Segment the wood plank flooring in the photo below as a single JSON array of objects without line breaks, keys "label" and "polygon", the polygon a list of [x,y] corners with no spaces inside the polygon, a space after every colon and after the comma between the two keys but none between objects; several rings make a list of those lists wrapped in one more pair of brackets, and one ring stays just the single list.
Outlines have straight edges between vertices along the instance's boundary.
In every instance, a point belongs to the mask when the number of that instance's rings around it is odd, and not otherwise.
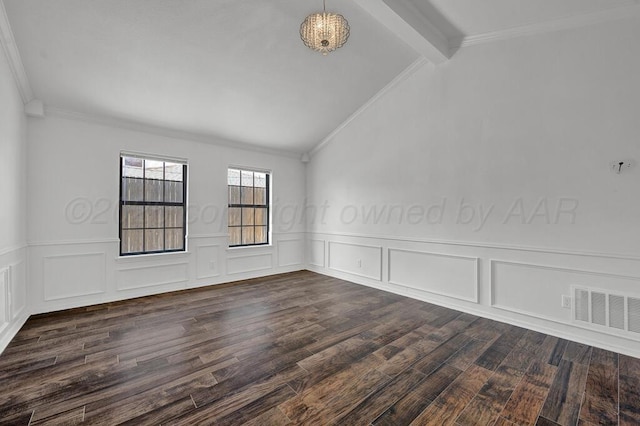
[{"label": "wood plank flooring", "polygon": [[640,425],[640,360],[304,271],[289,274],[78,309],[32,317],[0,357],[0,423],[14,425],[68,424],[191,425],[196,424],[307,425]]}]

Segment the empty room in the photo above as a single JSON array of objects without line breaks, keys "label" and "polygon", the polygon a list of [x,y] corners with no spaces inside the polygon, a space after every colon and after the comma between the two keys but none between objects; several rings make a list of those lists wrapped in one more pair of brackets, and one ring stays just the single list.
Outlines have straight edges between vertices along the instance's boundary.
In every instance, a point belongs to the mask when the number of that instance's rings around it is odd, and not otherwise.
[{"label": "empty room", "polygon": [[0,0],[0,425],[498,425],[640,425],[640,0]]}]

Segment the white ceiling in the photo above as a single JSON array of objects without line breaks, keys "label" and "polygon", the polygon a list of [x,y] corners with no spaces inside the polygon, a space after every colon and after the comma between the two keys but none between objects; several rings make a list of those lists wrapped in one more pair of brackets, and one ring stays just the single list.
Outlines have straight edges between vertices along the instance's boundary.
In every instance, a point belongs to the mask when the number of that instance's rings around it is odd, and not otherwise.
[{"label": "white ceiling", "polygon": [[332,2],[350,21],[352,34],[346,46],[325,57],[305,47],[299,37],[299,26],[306,15],[317,10],[318,2],[294,0],[6,0],[5,7],[34,94],[49,106],[95,115],[102,115],[279,149],[303,152],[314,146],[418,57],[412,50],[349,1]]},{"label": "white ceiling", "polygon": [[[351,27],[351,36],[346,46],[325,57],[306,48],[299,39],[299,25],[305,16],[322,6],[319,0],[4,0],[5,9],[34,95],[50,108],[71,112],[132,122],[269,148],[301,153],[308,152],[420,56],[384,25],[352,0],[328,0],[328,9],[338,11],[348,19]],[[447,41],[635,4],[637,0],[386,0],[411,3]]]}]

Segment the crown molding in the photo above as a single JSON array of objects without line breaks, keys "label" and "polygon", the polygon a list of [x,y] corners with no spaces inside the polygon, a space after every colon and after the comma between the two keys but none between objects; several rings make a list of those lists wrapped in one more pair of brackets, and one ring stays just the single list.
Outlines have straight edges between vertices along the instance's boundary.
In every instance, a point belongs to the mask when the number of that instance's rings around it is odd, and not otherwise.
[{"label": "crown molding", "polygon": [[302,152],[273,149],[248,143],[233,141],[210,135],[188,132],[164,127],[145,124],[138,122],[100,115],[74,111],[52,106],[45,106],[45,115],[58,118],[68,119],[106,126],[119,128],[166,137],[175,139],[179,139],[236,149],[261,153],[284,157],[299,159]]},{"label": "crown molding", "polygon": [[388,92],[410,77],[418,70],[429,63],[427,59],[421,56],[404,70],[389,83],[378,92],[350,116],[320,142],[309,152],[309,156],[313,156],[332,141],[334,137],[365,111],[375,103]]},{"label": "crown molding", "polygon": [[44,104],[41,100],[37,99],[33,99],[25,105],[25,114],[30,117],[41,118],[45,118],[45,108]]},{"label": "crown molding", "polygon": [[18,49],[14,37],[8,18],[3,0],[0,0],[0,44],[2,44],[4,51],[24,104],[31,102],[35,97],[30,84]]},{"label": "crown molding", "polygon": [[530,36],[566,30],[578,28],[627,18],[640,17],[640,1],[634,0],[633,4],[608,9],[600,11],[571,16],[543,22],[475,35],[465,37],[461,39],[454,39],[449,42],[453,48],[457,47],[461,48],[475,45],[521,37]]}]

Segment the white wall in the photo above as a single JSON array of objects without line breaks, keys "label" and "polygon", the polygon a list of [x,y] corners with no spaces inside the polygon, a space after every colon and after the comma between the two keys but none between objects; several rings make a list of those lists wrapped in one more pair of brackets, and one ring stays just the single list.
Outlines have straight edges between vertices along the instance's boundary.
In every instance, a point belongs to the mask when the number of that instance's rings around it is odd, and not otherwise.
[{"label": "white wall", "polygon": [[[28,163],[30,168],[28,185],[30,268],[29,293],[33,313],[85,305],[290,271],[304,268],[304,222],[300,218],[305,189],[304,165],[298,159],[161,136],[156,134],[49,115],[44,119],[29,119]],[[118,242],[119,155],[121,151],[136,152],[160,156],[187,158],[189,167],[188,188],[189,219],[188,232],[188,253],[167,254],[118,258]],[[226,206],[227,201],[226,170],[231,165],[272,170],[273,222],[273,245],[264,247],[227,249]]]},{"label": "white wall", "polygon": [[23,104],[6,56],[4,50],[0,47],[0,353],[27,318],[26,301],[26,198],[25,194],[26,184],[26,121]]},{"label": "white wall", "polygon": [[[572,321],[571,311],[560,307],[560,296],[569,294],[572,286],[586,286],[640,297],[638,166],[619,176],[608,171],[612,160],[640,159],[638,112],[640,108],[640,57],[636,54],[640,28],[637,21],[621,21],[601,26],[474,46],[459,51],[450,62],[435,69],[423,64],[341,130],[305,167],[298,159],[226,147],[50,115],[25,121],[22,104],[4,55],[0,59],[0,311],[8,320],[0,324],[0,350],[31,314],[301,269],[306,266],[315,271],[627,353],[640,357],[640,337],[586,326]],[[122,150],[189,159],[189,223],[188,253],[122,258],[118,257],[118,156]],[[226,168],[231,165],[273,170],[273,246],[228,250],[225,224]],[[305,196],[318,213],[301,221]]]},{"label": "white wall", "polygon": [[[472,46],[458,51],[450,62],[435,68],[422,64],[352,121],[313,156],[308,168],[307,183],[309,202],[318,207],[316,218],[309,218],[309,264],[313,270],[556,334],[640,356],[640,334],[613,336],[608,330],[583,328],[572,321],[571,311],[560,307],[561,295],[569,295],[573,284],[640,296],[640,191],[640,166],[617,176],[608,167],[610,160],[640,159],[640,88],[639,21],[623,20],[598,26]],[[364,215],[384,212],[378,219]]]}]

